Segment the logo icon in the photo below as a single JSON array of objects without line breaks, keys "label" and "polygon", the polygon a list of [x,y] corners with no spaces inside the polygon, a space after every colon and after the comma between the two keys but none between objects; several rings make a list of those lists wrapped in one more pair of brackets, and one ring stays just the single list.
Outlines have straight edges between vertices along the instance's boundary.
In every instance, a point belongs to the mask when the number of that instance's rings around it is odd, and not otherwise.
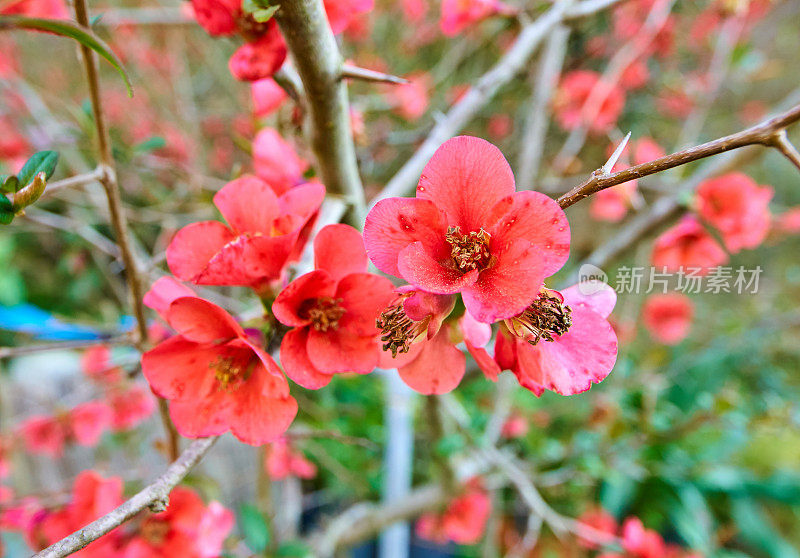
[{"label": "logo icon", "polygon": [[579,271],[578,291],[584,295],[589,296],[601,290],[608,282],[608,276],[603,270],[596,266],[588,263],[580,266]]}]

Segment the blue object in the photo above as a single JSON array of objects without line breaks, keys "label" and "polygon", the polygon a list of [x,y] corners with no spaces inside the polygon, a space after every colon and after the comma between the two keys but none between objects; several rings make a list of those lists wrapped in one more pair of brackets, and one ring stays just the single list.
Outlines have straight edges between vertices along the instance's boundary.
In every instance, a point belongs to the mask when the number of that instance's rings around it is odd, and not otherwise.
[{"label": "blue object", "polygon": [[[0,306],[0,329],[24,333],[43,340],[90,340],[107,338],[119,333],[119,331],[111,332],[103,331],[94,327],[62,321],[48,312],[30,304],[20,304],[13,306]],[[120,331],[129,331],[133,325],[133,317],[125,316],[120,319]]]}]

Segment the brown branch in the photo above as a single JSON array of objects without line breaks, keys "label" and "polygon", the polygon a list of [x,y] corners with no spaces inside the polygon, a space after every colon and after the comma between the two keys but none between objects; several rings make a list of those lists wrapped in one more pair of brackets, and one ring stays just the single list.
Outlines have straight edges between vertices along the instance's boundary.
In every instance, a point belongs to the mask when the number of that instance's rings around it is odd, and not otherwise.
[{"label": "brown branch", "polygon": [[492,68],[479,79],[476,83],[447,113],[433,128],[423,143],[409,160],[405,163],[376,198],[372,200],[372,204],[384,198],[404,195],[413,189],[425,165],[440,145],[458,133],[494,96],[500,88],[512,80],[526,65],[530,57],[550,31],[561,22],[590,15],[616,3],[621,0],[585,0],[576,4],[566,1],[558,2],[533,22],[523,27],[514,44]]},{"label": "brown branch", "polygon": [[780,148],[776,146],[782,131],[788,126],[800,119],[800,104],[775,117],[743,131],[674,153],[660,158],[613,173],[605,174],[598,170],[593,173],[590,178],[557,199],[562,208],[568,207],[589,196],[607,188],[709,157],[751,145],[761,145]]},{"label": "brown branch", "polygon": [[44,195],[48,195],[65,188],[69,188],[78,187],[100,181],[104,174],[102,167],[99,167],[87,173],[77,175],[57,181],[49,183],[47,185]]},{"label": "brown branch", "polygon": [[785,129],[781,130],[772,138],[773,140],[770,145],[779,151],[800,170],[800,154],[788,138],[787,134]]},{"label": "brown branch", "polygon": [[347,89],[342,79],[343,61],[328,22],[321,0],[281,0],[275,16],[276,20],[285,38],[304,87],[311,121],[311,144],[316,157],[320,177],[329,193],[345,195],[352,209],[354,221],[362,221],[365,216],[365,202],[363,189],[359,175],[351,129]]},{"label": "brown branch", "polygon": [[108,345],[106,346],[133,344],[130,334],[123,334],[118,336],[112,337],[84,340],[57,342],[35,345],[31,345],[15,347],[0,347],[0,359],[17,357],[23,355],[52,351],[63,350],[74,350],[83,349],[99,345]]},{"label": "brown branch", "polygon": [[217,436],[194,441],[167,469],[167,470],[152,483],[115,509],[76,532],[57,542],[35,555],[34,558],[60,558],[76,552],[119,526],[147,508],[157,512],[166,509],[170,492],[204,456],[216,441]]},{"label": "brown branch", "polygon": [[342,67],[342,72],[341,77],[373,82],[397,84],[405,84],[409,83],[407,79],[389,74],[363,68],[345,63]]}]

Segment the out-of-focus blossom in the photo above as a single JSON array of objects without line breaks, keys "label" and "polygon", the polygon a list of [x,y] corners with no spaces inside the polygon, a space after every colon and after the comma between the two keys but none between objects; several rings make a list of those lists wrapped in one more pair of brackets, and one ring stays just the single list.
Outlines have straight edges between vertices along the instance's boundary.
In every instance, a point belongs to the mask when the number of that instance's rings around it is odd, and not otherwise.
[{"label": "out-of-focus blossom", "polygon": [[668,89],[661,92],[656,99],[656,107],[663,115],[677,119],[684,119],[690,115],[694,108],[695,104],[694,100],[683,90]]},{"label": "out-of-focus blossom", "polygon": [[607,320],[616,302],[616,293],[610,286],[597,282],[573,285],[561,292],[545,289],[541,290],[538,298],[521,314],[505,321],[498,334],[495,347],[495,357],[501,369],[511,370],[522,386],[539,396],[547,389],[563,395],[573,395],[587,390],[595,383],[601,382],[612,371],[617,355],[617,339],[613,329]]},{"label": "out-of-focus blossom", "polygon": [[[555,117],[561,127],[567,130],[571,130],[583,126],[594,132],[601,133],[610,130],[616,123],[625,105],[625,93],[618,85],[608,85],[601,83],[601,75],[595,72],[586,70],[575,70],[564,75],[554,97],[553,106]],[[597,88],[602,88],[605,93],[605,98],[593,114],[588,114],[584,108],[592,93]]]},{"label": "out-of-focus blossom", "polygon": [[800,234],[800,206],[789,209],[776,217],[773,228],[780,233],[792,235],[796,234]]},{"label": "out-of-focus blossom", "polygon": [[657,159],[666,155],[665,150],[653,139],[645,136],[633,142],[633,161],[634,165],[638,165]]},{"label": "out-of-focus blossom", "polygon": [[284,40],[274,20],[270,20],[267,30],[257,40],[245,43],[233,54],[229,61],[229,68],[233,76],[238,80],[252,82],[271,77],[282,65],[286,58],[287,50]]},{"label": "out-of-focus blossom", "polygon": [[254,168],[257,175],[268,183],[280,195],[290,188],[303,182],[303,174],[309,167],[308,162],[298,156],[293,147],[283,139],[277,131],[271,128],[262,128],[255,137],[253,141],[253,152]]},{"label": "out-of-focus blossom", "polygon": [[281,480],[291,476],[297,477],[303,479],[310,479],[315,477],[317,473],[317,467],[311,462],[300,452],[293,449],[288,441],[284,438],[280,438],[267,446],[265,457],[264,467],[272,480]]},{"label": "out-of-focus blossom", "polygon": [[646,300],[642,310],[644,324],[651,336],[660,343],[671,345],[677,344],[688,336],[691,328],[694,314],[694,307],[689,297],[682,293],[651,294]]},{"label": "out-of-focus blossom", "polygon": [[374,6],[374,0],[324,0],[323,2],[329,23],[334,34],[340,33],[349,27],[359,15],[370,12]]},{"label": "out-of-focus blossom", "polygon": [[227,36],[236,33],[237,29],[237,21],[241,16],[241,0],[191,0],[191,4],[197,22],[212,36]]},{"label": "out-of-focus blossom", "polygon": [[[618,222],[626,216],[629,209],[633,204],[638,194],[637,185],[637,181],[633,180],[616,186],[599,191],[591,197],[590,206],[590,214],[592,218],[601,221],[614,222]],[[619,164],[615,166],[614,171],[622,170],[628,166]]]},{"label": "out-of-focus blossom", "polygon": [[440,28],[445,36],[453,36],[470,27],[476,23],[492,15],[499,14],[512,14],[516,11],[511,7],[498,0],[442,0],[441,9]]},{"label": "out-of-focus blossom", "polygon": [[63,0],[11,0],[6,2],[0,3],[0,14],[5,15],[19,15],[36,18],[61,19],[70,19],[70,14]]},{"label": "out-of-focus blossom", "polygon": [[393,106],[397,114],[406,119],[413,121],[418,119],[426,112],[429,103],[430,77],[427,73],[419,73],[413,75],[407,76],[408,83],[391,86],[387,93],[387,97]]},{"label": "out-of-focus blossom", "polygon": [[507,114],[495,114],[490,117],[487,124],[487,130],[489,134],[493,139],[498,140],[508,137],[513,131],[513,120],[511,116]]},{"label": "out-of-focus blossom", "polygon": [[735,253],[744,248],[754,248],[761,244],[769,231],[771,220],[771,214],[768,206],[773,194],[772,188],[768,186],[759,186],[749,177],[742,173],[736,172],[710,179],[700,184],[697,191],[697,209],[700,217],[720,231],[726,247],[730,252]]},{"label": "out-of-focus blossom", "polygon": [[414,24],[418,24],[423,21],[428,10],[428,6],[426,0],[402,0],[401,4],[404,16],[407,22]]},{"label": "out-of-focus blossom", "polygon": [[625,520],[622,529],[622,545],[626,552],[630,554],[633,558],[663,558],[666,554],[666,547],[662,538],[657,532],[645,528],[640,520],[634,517],[630,517]]},{"label": "out-of-focus blossom", "polygon": [[518,413],[512,413],[503,424],[501,430],[501,435],[505,438],[510,439],[519,438],[525,436],[529,430],[529,422],[525,417]]},{"label": "out-of-focus blossom", "polygon": [[116,432],[127,431],[133,428],[153,414],[155,410],[156,403],[151,393],[138,384],[128,388],[114,389],[108,398],[108,404],[111,409],[111,428]]},{"label": "out-of-focus blossom", "polygon": [[459,544],[468,545],[477,543],[483,536],[488,518],[491,512],[491,500],[482,483],[481,478],[473,478],[468,482],[464,491],[461,495],[452,500],[441,514],[426,513],[421,516],[417,522],[416,527],[417,534],[423,538],[442,543],[449,541]]},{"label": "out-of-focus blossom", "polygon": [[259,117],[265,117],[275,112],[281,106],[288,96],[284,90],[271,78],[268,78],[255,81],[251,84],[251,92],[254,108],[255,115]]},{"label": "out-of-focus blossom", "polygon": [[613,541],[618,528],[617,520],[610,513],[599,507],[592,507],[585,511],[578,519],[579,522],[593,529],[594,536],[592,541],[578,537],[579,544],[585,548],[592,549],[598,549],[598,537],[605,543],[609,543]]},{"label": "out-of-focus blossom", "polygon": [[671,272],[677,272],[682,269],[699,268],[698,274],[706,274],[709,269],[723,264],[728,261],[728,255],[719,244],[705,229],[693,215],[686,215],[675,225],[660,235],[654,243],[651,260],[654,267],[663,268]]},{"label": "out-of-focus blossom", "polygon": [[647,65],[646,60],[640,58],[632,63],[625,69],[620,77],[620,86],[624,89],[629,91],[643,87],[649,80],[650,74]]}]

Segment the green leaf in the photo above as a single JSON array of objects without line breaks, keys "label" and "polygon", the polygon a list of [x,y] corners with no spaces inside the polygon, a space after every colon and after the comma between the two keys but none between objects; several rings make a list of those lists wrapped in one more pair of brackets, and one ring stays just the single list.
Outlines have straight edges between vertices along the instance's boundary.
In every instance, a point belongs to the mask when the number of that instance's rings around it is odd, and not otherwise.
[{"label": "green leaf", "polygon": [[287,541],[279,546],[276,553],[278,557],[293,558],[305,558],[313,556],[312,552],[305,544],[300,541]]},{"label": "green leaf", "polygon": [[279,6],[271,6],[267,8],[257,10],[252,13],[253,17],[256,21],[260,23],[264,23],[270,20],[279,8]]},{"label": "green leaf", "polygon": [[54,173],[59,156],[57,152],[53,151],[42,151],[35,154],[27,160],[17,176],[18,184],[15,190],[16,191],[29,184],[39,172],[44,172],[48,180]]},{"label": "green leaf", "polygon": [[11,28],[44,31],[71,38],[83,45],[95,51],[115,68],[124,80],[129,97],[133,96],[132,85],[120,59],[111,49],[108,44],[88,29],[74,22],[41,18],[33,18],[21,16],[0,16],[0,30]]},{"label": "green leaf", "polygon": [[6,193],[11,193],[16,192],[19,188],[19,181],[16,175],[3,175],[0,179],[0,185],[1,183],[0,190]]},{"label": "green leaf", "polygon": [[753,500],[745,498],[737,498],[732,501],[732,514],[740,533],[742,539],[765,553],[772,558],[800,558],[800,554],[785,540],[779,534],[771,524],[767,517],[757,504]]},{"label": "green leaf", "polygon": [[249,504],[244,504],[239,511],[239,526],[241,531],[250,550],[257,554],[263,553],[269,544],[270,540],[270,534],[268,525],[263,515],[256,506]]},{"label": "green leaf", "polygon": [[162,137],[158,136],[154,136],[145,140],[134,146],[134,150],[140,152],[147,152],[155,150],[160,149],[166,146],[166,140]]},{"label": "green leaf", "polygon": [[0,224],[7,225],[11,223],[15,215],[12,202],[4,195],[0,195]]}]

